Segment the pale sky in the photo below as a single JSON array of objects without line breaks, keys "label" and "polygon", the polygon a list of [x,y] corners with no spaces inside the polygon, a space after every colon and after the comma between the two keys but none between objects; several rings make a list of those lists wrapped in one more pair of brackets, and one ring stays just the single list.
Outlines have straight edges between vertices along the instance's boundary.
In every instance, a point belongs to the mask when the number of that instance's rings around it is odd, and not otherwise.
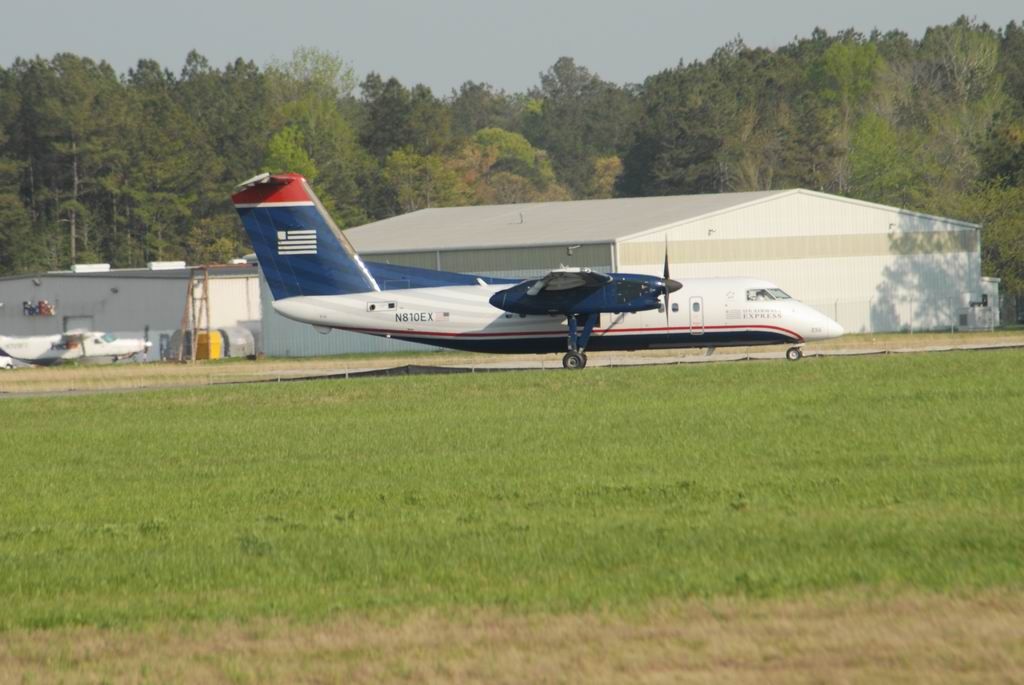
[{"label": "pale sky", "polygon": [[820,26],[832,32],[849,27],[862,31],[901,29],[917,39],[928,26],[951,23],[962,13],[1001,28],[1011,20],[1024,21],[1024,7],[1019,0],[931,0],[927,2],[794,0],[697,2],[689,0],[635,0],[631,2],[592,0],[517,0],[509,3],[484,0],[387,1],[311,0],[164,0],[0,0],[0,64],[7,67],[17,58],[67,51],[111,63],[118,72],[125,72],[141,58],[151,58],[178,74],[188,51],[195,48],[219,67],[240,56],[263,65],[274,57],[287,58],[295,47],[306,45],[336,52],[354,67],[360,79],[369,71],[397,77],[405,84],[424,83],[443,96],[466,80],[483,81],[510,91],[522,91],[539,83],[538,75],[565,54],[604,78],[619,83],[636,83],[663,69],[710,56],[714,50],[739,35],[750,45],[775,48]]}]

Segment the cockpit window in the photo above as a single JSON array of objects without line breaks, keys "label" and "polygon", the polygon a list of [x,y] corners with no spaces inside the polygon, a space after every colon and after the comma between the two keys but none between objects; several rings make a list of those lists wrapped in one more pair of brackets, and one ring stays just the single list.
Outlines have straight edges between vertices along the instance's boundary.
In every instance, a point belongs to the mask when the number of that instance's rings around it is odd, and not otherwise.
[{"label": "cockpit window", "polygon": [[791,299],[791,296],[779,288],[763,288],[761,289],[751,289],[747,290],[747,301],[765,301]]},{"label": "cockpit window", "polygon": [[117,338],[113,334],[109,333],[105,333],[100,339],[104,342],[112,342],[116,340]]},{"label": "cockpit window", "polygon": [[749,289],[747,292],[747,301],[769,301],[775,298],[770,294],[768,289]]}]

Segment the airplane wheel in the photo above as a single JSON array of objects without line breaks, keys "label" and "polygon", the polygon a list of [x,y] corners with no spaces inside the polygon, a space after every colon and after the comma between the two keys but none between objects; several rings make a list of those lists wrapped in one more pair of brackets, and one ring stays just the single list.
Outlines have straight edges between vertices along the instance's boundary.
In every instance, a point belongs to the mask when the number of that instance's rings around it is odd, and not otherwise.
[{"label": "airplane wheel", "polygon": [[583,363],[581,367],[581,368],[585,368],[586,367],[588,362],[588,358],[586,354],[584,353],[580,353],[582,358]]},{"label": "airplane wheel", "polygon": [[584,356],[578,352],[570,351],[563,356],[563,367],[567,369],[581,369],[587,364]]},{"label": "airplane wheel", "polygon": [[791,347],[786,352],[786,356],[787,360],[792,361],[797,361],[801,359],[803,355],[801,349],[797,347]]}]

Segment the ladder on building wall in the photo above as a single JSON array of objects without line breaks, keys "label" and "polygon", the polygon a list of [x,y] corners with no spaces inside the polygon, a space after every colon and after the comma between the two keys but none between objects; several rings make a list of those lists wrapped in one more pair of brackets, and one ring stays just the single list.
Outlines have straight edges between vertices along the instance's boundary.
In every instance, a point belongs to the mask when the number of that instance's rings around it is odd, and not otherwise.
[{"label": "ladder on building wall", "polygon": [[[182,362],[195,362],[198,342],[200,333],[210,334],[209,265],[192,268],[186,290],[185,306],[180,325],[180,336],[177,354],[177,361]],[[186,337],[189,343],[186,351]]]}]

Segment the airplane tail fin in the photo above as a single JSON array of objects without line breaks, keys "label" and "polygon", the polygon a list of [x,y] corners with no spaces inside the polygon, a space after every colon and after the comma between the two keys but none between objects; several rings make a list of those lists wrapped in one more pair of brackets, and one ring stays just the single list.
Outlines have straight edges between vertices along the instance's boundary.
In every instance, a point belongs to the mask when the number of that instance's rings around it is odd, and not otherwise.
[{"label": "airplane tail fin", "polygon": [[333,295],[376,291],[380,288],[352,246],[331,218],[303,176],[291,173],[275,174],[265,173],[241,183],[231,198],[252,243],[259,263],[275,300],[304,295]]}]

